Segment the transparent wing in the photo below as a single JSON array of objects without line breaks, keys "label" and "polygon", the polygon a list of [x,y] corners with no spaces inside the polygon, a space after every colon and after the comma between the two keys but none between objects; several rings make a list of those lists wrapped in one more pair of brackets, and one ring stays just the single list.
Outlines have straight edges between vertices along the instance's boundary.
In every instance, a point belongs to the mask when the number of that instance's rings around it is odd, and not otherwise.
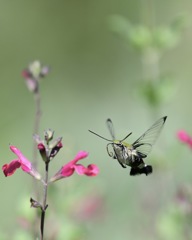
[{"label": "transparent wing", "polygon": [[140,153],[143,158],[147,157],[148,153],[150,152],[153,145],[157,139],[163,127],[167,117],[166,116],[162,118],[161,118],[152,125],[147,131],[132,144],[135,149]]},{"label": "transparent wing", "polygon": [[115,136],[113,124],[111,119],[109,117],[106,121],[107,126],[112,137],[112,140],[115,140]]}]

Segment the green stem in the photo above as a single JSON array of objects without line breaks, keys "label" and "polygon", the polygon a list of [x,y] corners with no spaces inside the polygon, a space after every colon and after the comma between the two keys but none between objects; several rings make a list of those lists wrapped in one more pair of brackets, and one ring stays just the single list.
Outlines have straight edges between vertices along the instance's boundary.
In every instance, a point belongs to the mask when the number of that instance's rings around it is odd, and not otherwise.
[{"label": "green stem", "polygon": [[41,216],[41,223],[40,227],[41,235],[41,240],[43,240],[44,234],[45,213],[48,206],[46,202],[47,202],[47,198],[48,182],[48,176],[49,162],[45,164],[45,177],[44,192],[43,205],[41,211],[42,209]]},{"label": "green stem", "polygon": [[[40,107],[41,105],[40,94],[38,90],[34,93],[34,98],[36,111],[35,115],[34,128],[33,133],[35,134],[39,134],[39,130],[41,114],[41,107]],[[37,158],[38,150],[37,152],[37,147],[35,142],[34,140],[33,151],[33,163],[35,168],[37,168],[38,163]]]},{"label": "green stem", "polygon": [[[37,90],[34,94],[35,109],[35,113],[34,124],[33,134],[39,134],[39,130],[41,114],[41,102],[39,90],[37,88]],[[37,170],[38,164],[38,151],[37,146],[35,141],[34,140],[33,147],[32,157],[33,161],[33,165]],[[33,190],[35,197],[35,199],[39,199],[39,195],[40,195],[37,184],[35,179],[33,179]],[[33,232],[35,238],[38,234],[37,228],[37,224],[36,224],[39,217],[37,213],[36,216],[34,220],[33,227]]]}]

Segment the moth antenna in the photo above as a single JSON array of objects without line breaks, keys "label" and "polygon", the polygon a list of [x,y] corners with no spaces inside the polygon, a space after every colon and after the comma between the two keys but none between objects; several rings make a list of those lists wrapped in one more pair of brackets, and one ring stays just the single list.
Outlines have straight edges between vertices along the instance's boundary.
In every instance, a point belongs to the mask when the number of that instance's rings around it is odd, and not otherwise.
[{"label": "moth antenna", "polygon": [[126,137],[119,141],[122,142],[129,137],[132,133],[133,132],[129,133],[130,134],[126,135]]},{"label": "moth antenna", "polygon": [[106,139],[108,138],[103,137],[100,135],[90,130],[88,130],[88,131],[97,136],[107,141],[111,142],[113,140]]}]

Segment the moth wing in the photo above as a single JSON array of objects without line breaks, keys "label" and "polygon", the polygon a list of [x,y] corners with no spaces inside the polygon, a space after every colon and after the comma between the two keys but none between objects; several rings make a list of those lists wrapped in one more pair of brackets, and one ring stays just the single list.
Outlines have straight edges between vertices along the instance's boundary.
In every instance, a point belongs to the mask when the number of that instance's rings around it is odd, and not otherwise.
[{"label": "moth wing", "polygon": [[111,120],[109,117],[106,121],[107,126],[111,135],[113,140],[115,140],[115,134],[112,120]]},{"label": "moth wing", "polygon": [[133,148],[137,150],[137,151],[141,156],[143,158],[147,157],[147,156],[151,150],[153,145],[156,141],[163,127],[167,117],[165,116],[156,121],[146,132],[142,135],[132,144]]}]

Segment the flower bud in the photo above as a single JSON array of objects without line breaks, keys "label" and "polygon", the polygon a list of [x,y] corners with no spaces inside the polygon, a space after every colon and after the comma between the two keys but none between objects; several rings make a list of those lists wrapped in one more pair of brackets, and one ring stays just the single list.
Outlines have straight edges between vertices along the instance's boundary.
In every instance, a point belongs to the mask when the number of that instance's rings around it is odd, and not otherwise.
[{"label": "flower bud", "polygon": [[44,162],[48,162],[49,160],[47,156],[47,153],[45,145],[41,143],[39,143],[38,146],[37,146],[41,156]]},{"label": "flower bud", "polygon": [[51,143],[49,147],[50,147],[51,151],[50,154],[50,158],[54,158],[59,151],[61,147],[62,149],[63,145],[61,141],[62,141],[62,140],[61,136],[60,138],[58,138]]},{"label": "flower bud", "polygon": [[41,72],[41,65],[40,61],[37,60],[35,61],[31,63],[30,63],[28,68],[30,72],[35,79],[38,79]]},{"label": "flower bud", "polygon": [[53,139],[54,131],[50,129],[46,130],[44,132],[44,138],[47,143]]},{"label": "flower bud", "polygon": [[50,67],[46,66],[44,66],[41,68],[40,77],[45,77],[50,71]]},{"label": "flower bud", "polygon": [[58,138],[53,140],[49,145],[49,148],[52,149],[58,145],[62,140],[62,137],[58,137]]}]

